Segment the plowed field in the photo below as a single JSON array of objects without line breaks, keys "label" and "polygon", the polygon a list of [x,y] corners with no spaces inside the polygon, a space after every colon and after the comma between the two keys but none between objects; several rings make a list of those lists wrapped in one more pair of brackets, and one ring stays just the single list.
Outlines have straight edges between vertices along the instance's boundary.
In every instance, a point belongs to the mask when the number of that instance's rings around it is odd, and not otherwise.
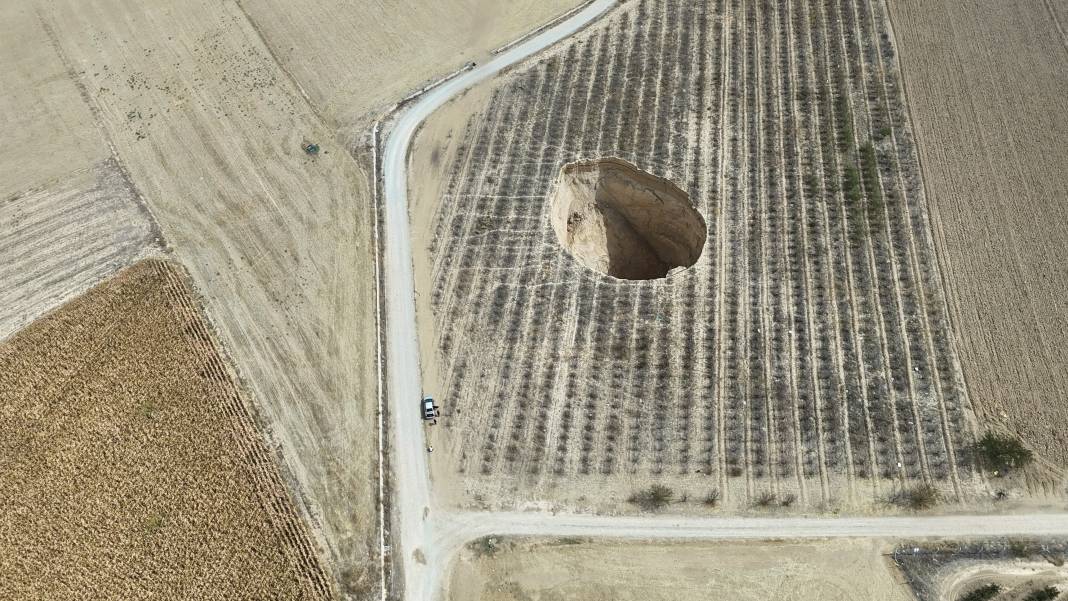
[{"label": "plowed field", "polygon": [[[959,334],[962,364],[976,411],[984,421],[1015,432],[1062,473],[1068,465],[1068,312],[1068,201],[1068,3],[1042,0],[1021,3],[890,0],[890,5],[921,156],[933,223],[954,322]],[[1032,490],[1061,494],[1064,484],[1044,478],[1033,481]]]}]

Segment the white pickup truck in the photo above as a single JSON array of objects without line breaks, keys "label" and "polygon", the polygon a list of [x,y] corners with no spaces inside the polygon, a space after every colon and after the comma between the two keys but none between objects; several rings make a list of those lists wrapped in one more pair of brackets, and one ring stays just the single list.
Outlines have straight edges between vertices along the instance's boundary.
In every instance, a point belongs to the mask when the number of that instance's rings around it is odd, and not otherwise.
[{"label": "white pickup truck", "polygon": [[421,401],[420,406],[421,407],[422,419],[426,421],[436,420],[436,418],[440,417],[440,407],[435,404],[433,398],[429,396],[424,396]]}]

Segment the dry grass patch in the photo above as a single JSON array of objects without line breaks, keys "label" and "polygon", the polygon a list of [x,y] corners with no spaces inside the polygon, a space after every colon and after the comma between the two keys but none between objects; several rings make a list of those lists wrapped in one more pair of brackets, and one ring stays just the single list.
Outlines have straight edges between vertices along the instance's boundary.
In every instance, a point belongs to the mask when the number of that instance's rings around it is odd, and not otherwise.
[{"label": "dry grass patch", "polygon": [[446,598],[455,601],[506,601],[566,599],[570,601],[672,601],[688,599],[730,599],[734,601],[761,601],[769,599],[796,601],[835,601],[854,598],[875,601],[904,601],[910,597],[906,588],[896,582],[882,554],[883,542],[850,540],[782,542],[634,542],[563,539],[551,541],[492,539],[492,552],[485,552],[486,538],[461,552],[451,574]]},{"label": "dry grass patch", "polygon": [[165,262],[145,260],[30,326],[0,346],[0,502],[0,598],[69,599],[74,598],[321,599],[333,597],[306,531],[293,507],[269,451],[246,410],[177,268]]}]

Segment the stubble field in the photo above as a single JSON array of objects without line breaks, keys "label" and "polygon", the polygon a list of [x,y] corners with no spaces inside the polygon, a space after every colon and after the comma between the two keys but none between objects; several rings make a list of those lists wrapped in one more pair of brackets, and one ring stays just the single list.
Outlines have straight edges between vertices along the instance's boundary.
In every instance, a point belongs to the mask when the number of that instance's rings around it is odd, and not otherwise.
[{"label": "stubble field", "polygon": [[[973,499],[981,481],[967,449],[976,433],[950,327],[885,5],[865,0],[780,3],[736,0],[699,4],[646,0],[625,5],[585,34],[472,96],[485,101],[449,132],[423,138],[414,171],[440,173],[438,190],[424,184],[417,194],[440,194],[440,201],[418,201],[426,248],[419,286],[423,320],[432,315],[434,371],[445,405],[447,454],[435,457],[439,470],[461,474],[458,502],[512,506],[536,501],[612,511],[638,487],[657,480],[695,498],[717,490],[723,503],[739,510],[767,498],[816,509],[875,508],[894,491],[921,482],[934,483],[948,502]],[[591,271],[562,249],[552,229],[547,201],[565,163],[616,156],[687,191],[709,228],[704,250],[694,266],[661,280],[620,280]],[[434,120],[457,122],[460,102],[430,121],[426,131],[448,129]]]},{"label": "stubble field", "polygon": [[573,539],[538,541],[496,539],[491,550],[483,540],[467,548],[454,562],[447,597],[455,601],[573,600],[578,601],[623,600],[663,601],[700,598],[715,598],[742,601],[770,599],[805,601],[842,601],[858,599],[873,601],[904,601],[910,598],[906,588],[897,583],[882,553],[883,541],[805,541],[770,545],[746,542],[693,543],[592,541]]},{"label": "stubble field", "polygon": [[0,489],[0,597],[14,599],[122,598],[253,599],[328,599],[336,596],[305,523],[294,508],[275,461],[242,399],[191,294],[182,269],[168,262],[142,261],[18,333],[0,346],[0,472],[4,485]]},{"label": "stubble field", "polygon": [[69,175],[52,187],[30,191],[7,198],[0,202],[0,222],[4,229],[0,244],[0,340],[4,339],[49,310],[78,295],[100,281],[141,258],[161,252],[161,239],[157,228],[121,170],[113,161],[107,161],[95,168]]}]

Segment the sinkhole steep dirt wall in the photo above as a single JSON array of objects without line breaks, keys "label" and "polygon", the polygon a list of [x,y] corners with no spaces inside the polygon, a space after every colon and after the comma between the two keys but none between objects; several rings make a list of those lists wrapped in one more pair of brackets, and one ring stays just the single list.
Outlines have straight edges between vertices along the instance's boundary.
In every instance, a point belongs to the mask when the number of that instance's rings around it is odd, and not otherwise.
[{"label": "sinkhole steep dirt wall", "polygon": [[673,269],[692,266],[700,256],[707,232],[704,220],[691,203],[688,195],[668,180],[649,174],[620,159],[608,158],[568,164],[563,168],[551,202],[551,220],[558,239],[578,260],[588,267],[620,279],[645,280],[665,277]]}]

